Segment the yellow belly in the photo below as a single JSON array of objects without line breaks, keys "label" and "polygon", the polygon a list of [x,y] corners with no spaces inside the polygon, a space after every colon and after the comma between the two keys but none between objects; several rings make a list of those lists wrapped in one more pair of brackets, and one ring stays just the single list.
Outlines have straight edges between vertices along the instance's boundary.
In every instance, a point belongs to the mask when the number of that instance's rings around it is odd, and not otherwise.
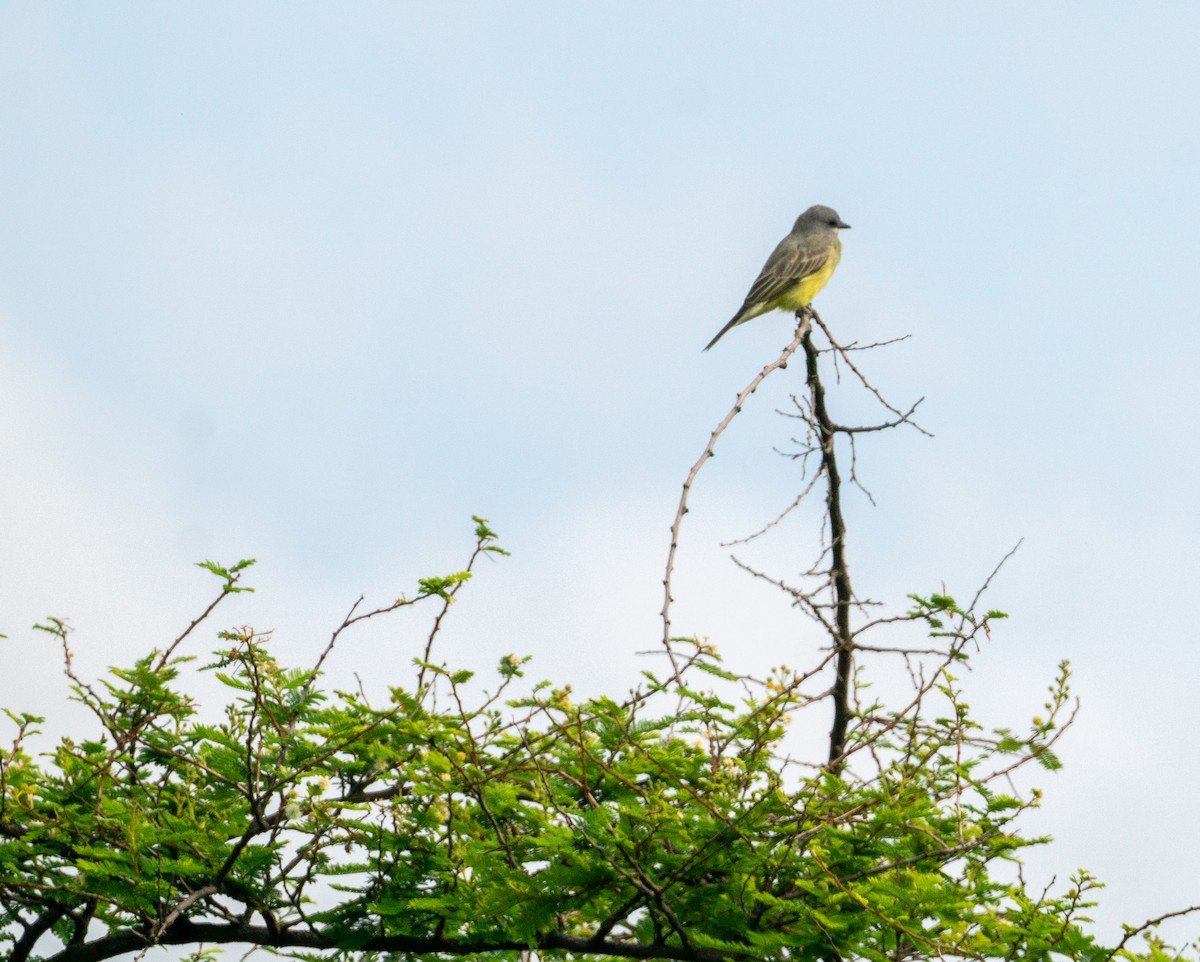
[{"label": "yellow belly", "polygon": [[788,291],[775,300],[774,307],[795,311],[808,307],[815,296],[830,280],[840,260],[841,250],[841,243],[835,243],[826,262],[815,272],[806,276]]}]

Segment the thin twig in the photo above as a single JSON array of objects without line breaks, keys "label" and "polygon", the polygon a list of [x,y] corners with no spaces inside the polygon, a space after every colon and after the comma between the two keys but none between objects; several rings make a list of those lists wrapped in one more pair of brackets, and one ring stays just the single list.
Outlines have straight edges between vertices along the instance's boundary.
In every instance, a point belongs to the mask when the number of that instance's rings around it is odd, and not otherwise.
[{"label": "thin twig", "polygon": [[1200,905],[1194,905],[1187,908],[1166,913],[1156,918],[1147,921],[1136,927],[1127,930],[1124,936],[1114,949],[1106,956],[1106,960],[1111,959],[1124,949],[1125,945],[1132,939],[1144,932],[1159,925],[1163,922],[1173,918],[1184,916],[1195,912],[1200,911]]},{"label": "thin twig", "polygon": [[747,543],[758,538],[783,521],[804,499],[812,490],[820,476],[815,474],[807,485],[793,501],[778,515],[757,531],[744,537],[721,543],[721,548]]},{"label": "thin twig", "polygon": [[966,610],[970,613],[973,613],[980,599],[990,586],[992,581],[997,575],[1009,559],[1012,558],[1023,543],[1024,539],[1023,536],[1001,559],[977,591],[971,603]]},{"label": "thin twig", "polygon": [[840,356],[867,390],[871,392],[884,407],[899,417],[903,422],[911,425],[923,434],[930,437],[934,436],[918,424],[905,416],[903,412],[888,402],[877,388],[876,389],[849,358],[847,349],[841,346],[832,336],[828,328],[824,325],[819,316],[814,315],[816,324],[820,327],[828,340],[835,350],[835,357]]}]

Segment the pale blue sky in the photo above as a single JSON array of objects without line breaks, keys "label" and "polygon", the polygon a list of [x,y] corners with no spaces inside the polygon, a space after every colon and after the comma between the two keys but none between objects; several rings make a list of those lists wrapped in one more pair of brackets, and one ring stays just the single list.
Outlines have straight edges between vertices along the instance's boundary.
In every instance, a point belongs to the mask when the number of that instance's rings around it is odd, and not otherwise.
[{"label": "pale blue sky", "polygon": [[[1113,883],[1100,916],[1108,926],[1198,901],[1194,680],[1200,671],[1192,600],[1198,578],[1196,379],[1200,200],[1200,12],[1178,4],[340,4],[0,4],[0,630],[10,636],[1,703],[59,713],[64,690],[55,655],[26,626],[49,613],[71,617],[84,666],[128,661],[190,618],[209,589],[189,562],[257,555],[260,592],[223,619],[278,627],[281,646],[305,660],[360,591],[381,599],[462,562],[472,512],[489,516],[515,554],[472,584],[450,638],[465,662],[519,649],[581,688],[633,684],[637,650],[653,647],[667,529],[682,478],[736,392],[791,336],[787,316],[760,317],[701,354],[800,209],[830,203],[850,225],[841,268],[817,305],[845,340],[913,339],[865,362],[897,402],[927,395],[922,422],[938,436],[898,435],[863,446],[860,467],[880,506],[849,500],[858,589],[891,602],[942,585],[967,596],[1017,538],[1027,538],[992,597],[1015,616],[980,658],[972,700],[998,724],[1036,712],[1058,659],[1072,658],[1085,707],[1036,827],[1060,840],[1037,864],[1046,874],[1086,865]],[[790,428],[770,412],[800,386],[794,368],[760,391],[699,481],[682,547],[676,628],[711,635],[737,665],[802,660],[812,633],[777,598],[738,574],[717,544],[759,526],[798,490],[794,468],[771,453]],[[387,644],[347,643],[341,671],[400,672],[414,651],[399,622]],[[757,555],[783,576],[804,564],[784,537]]]}]

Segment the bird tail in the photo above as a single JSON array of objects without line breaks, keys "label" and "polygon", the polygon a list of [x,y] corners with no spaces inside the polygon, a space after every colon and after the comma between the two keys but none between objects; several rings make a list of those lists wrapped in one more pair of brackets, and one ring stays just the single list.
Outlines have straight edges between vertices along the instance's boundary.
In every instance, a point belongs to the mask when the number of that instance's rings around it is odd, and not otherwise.
[{"label": "bird tail", "polygon": [[719,341],[721,337],[733,327],[744,320],[748,319],[745,315],[745,310],[738,312],[714,337],[703,350],[707,351]]}]

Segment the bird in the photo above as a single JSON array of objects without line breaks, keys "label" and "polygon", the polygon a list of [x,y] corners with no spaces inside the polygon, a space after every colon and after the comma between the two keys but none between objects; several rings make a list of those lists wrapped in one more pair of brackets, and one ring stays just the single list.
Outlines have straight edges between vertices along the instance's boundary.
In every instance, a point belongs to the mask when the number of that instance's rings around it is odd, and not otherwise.
[{"label": "bird", "polygon": [[784,309],[798,312],[808,307],[814,297],[829,281],[842,256],[838,230],[850,228],[831,207],[815,204],[798,217],[790,233],[782,239],[766,262],[737,313],[717,334],[703,350],[708,351],[730,328],[774,309]]}]

